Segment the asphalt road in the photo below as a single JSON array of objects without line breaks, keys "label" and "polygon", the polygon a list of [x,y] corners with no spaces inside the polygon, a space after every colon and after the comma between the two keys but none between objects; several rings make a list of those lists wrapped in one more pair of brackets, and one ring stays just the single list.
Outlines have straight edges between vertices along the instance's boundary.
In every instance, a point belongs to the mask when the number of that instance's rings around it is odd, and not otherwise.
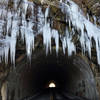
[{"label": "asphalt road", "polygon": [[87,100],[89,99],[84,99],[76,96],[70,95],[72,94],[67,94],[66,92],[62,92],[54,88],[50,88],[52,89],[46,89],[42,91],[40,91],[33,95],[34,96],[27,97],[23,99],[20,100]]}]

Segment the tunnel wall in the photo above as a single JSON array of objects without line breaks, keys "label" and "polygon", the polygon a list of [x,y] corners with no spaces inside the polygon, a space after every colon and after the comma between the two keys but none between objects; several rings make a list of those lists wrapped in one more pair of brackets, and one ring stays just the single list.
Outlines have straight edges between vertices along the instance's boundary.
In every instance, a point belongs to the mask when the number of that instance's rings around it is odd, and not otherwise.
[{"label": "tunnel wall", "polygon": [[74,95],[90,99],[91,100],[99,100],[98,98],[98,94],[96,88],[95,80],[93,74],[89,65],[81,56],[74,56],[68,57],[67,54],[65,56],[61,51],[57,56],[55,52],[52,52],[52,54],[45,55],[45,51],[40,50],[42,51],[34,51],[33,55],[32,56],[32,62],[27,63],[27,61],[26,57],[20,62],[17,65],[15,70],[9,74],[7,81],[8,85],[7,84],[8,90],[8,100],[19,100],[25,97],[33,95],[36,91],[41,89],[46,88],[46,87],[49,82],[49,81],[54,80],[57,84],[58,88],[59,88],[66,93],[70,93],[73,95]]}]

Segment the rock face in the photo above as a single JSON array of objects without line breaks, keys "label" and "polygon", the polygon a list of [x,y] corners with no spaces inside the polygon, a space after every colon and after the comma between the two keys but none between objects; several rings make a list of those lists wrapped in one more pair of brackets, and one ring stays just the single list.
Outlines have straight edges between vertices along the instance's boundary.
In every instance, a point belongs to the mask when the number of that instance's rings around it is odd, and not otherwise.
[{"label": "rock face", "polygon": [[86,15],[87,13],[91,16],[90,17],[94,15],[97,17],[97,21],[99,22],[97,22],[100,26],[100,0],[72,0],[75,2],[81,7],[79,8],[83,8],[82,9]]},{"label": "rock face", "polygon": [[93,14],[99,17],[100,15],[100,0],[72,0],[75,2],[84,10],[87,9],[85,10],[90,10]]}]

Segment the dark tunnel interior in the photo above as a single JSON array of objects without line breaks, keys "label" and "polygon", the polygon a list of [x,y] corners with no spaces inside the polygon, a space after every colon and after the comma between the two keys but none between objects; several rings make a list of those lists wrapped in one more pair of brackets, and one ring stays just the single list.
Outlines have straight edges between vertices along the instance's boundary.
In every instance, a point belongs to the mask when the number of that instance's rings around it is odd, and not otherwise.
[{"label": "dark tunnel interior", "polygon": [[66,86],[70,86],[73,76],[71,75],[75,74],[74,79],[74,80],[78,80],[76,79],[81,77],[80,75],[81,73],[78,68],[73,69],[75,68],[71,68],[76,66],[73,66],[70,60],[69,60],[65,57],[60,57],[60,56],[58,57],[49,55],[47,56],[43,56],[45,57],[41,56],[42,57],[38,58],[38,62],[37,59],[35,63],[35,60],[33,63],[32,61],[31,67],[27,70],[26,75],[24,72],[24,77],[27,78],[23,81],[25,81],[24,84],[26,87],[26,89],[28,85],[27,84],[29,81],[30,86],[33,86],[33,88],[40,89],[46,88],[50,81],[54,81],[56,84],[57,88],[64,89],[65,89]]},{"label": "dark tunnel interior", "polygon": [[35,95],[33,94],[38,91],[42,91],[44,89],[50,88],[49,87],[50,82],[54,82],[56,86],[56,88],[63,92],[72,94],[72,95],[86,98],[92,100],[96,100],[97,96],[97,92],[93,75],[89,65],[85,62],[85,60],[78,56],[72,56],[70,57],[66,56],[62,53],[60,53],[57,57],[56,53],[52,53],[52,54],[45,55],[45,53],[41,52],[37,54],[36,53],[32,56],[32,60],[31,65],[28,65],[26,62],[25,64],[26,60],[22,61],[24,62],[18,65],[22,66],[24,67],[20,68],[24,70],[18,71],[21,73],[19,77],[19,84],[21,87],[21,93],[20,98],[24,98],[27,96]]}]

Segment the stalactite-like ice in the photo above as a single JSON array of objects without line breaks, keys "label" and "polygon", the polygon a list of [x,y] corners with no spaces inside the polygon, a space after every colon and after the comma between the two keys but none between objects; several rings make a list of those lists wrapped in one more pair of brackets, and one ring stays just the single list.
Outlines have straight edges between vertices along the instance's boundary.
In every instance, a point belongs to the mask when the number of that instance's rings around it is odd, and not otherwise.
[{"label": "stalactite-like ice", "polygon": [[[24,7],[25,14],[23,16],[21,30],[21,37],[24,42],[24,38],[25,38],[26,46],[27,55],[30,60],[31,60],[31,57],[32,51],[34,48],[34,33],[33,29],[32,29],[34,24],[33,23],[31,19],[30,20],[28,23],[26,19],[25,20],[26,16],[28,7],[28,1],[26,0],[24,0],[23,5],[24,3],[25,9]],[[33,5],[35,4],[31,3],[30,4],[29,6],[32,11],[31,10],[32,13],[31,18],[34,19],[34,13],[33,15],[34,11]]]},{"label": "stalactite-like ice", "polygon": [[24,14],[26,15],[28,5],[28,1],[27,0],[23,0],[23,4]]},{"label": "stalactite-like ice", "polygon": [[48,49],[50,49],[51,52],[51,33],[50,24],[49,23],[45,23],[44,27],[43,28],[43,42],[46,47],[46,55],[48,53]]},{"label": "stalactite-like ice", "polygon": [[57,30],[52,30],[52,36],[55,40],[56,48],[56,52],[58,55],[59,45],[59,34]]},{"label": "stalactite-like ice", "polygon": [[[6,37],[7,41],[6,41],[6,46],[4,48],[5,63],[8,63],[9,47],[11,46],[9,45],[8,40],[7,38],[9,37]],[[14,59],[14,60],[16,60]],[[15,48],[14,49],[15,49]],[[2,53],[3,54],[3,53]],[[15,62],[15,61],[14,62]]]},{"label": "stalactite-like ice", "polygon": [[62,9],[62,12],[66,13],[66,17],[68,14],[68,16],[71,21],[73,26],[77,28],[78,32],[80,29],[80,35],[79,35],[81,46],[84,52],[87,51],[88,51],[90,58],[91,56],[91,46],[92,46],[91,42],[92,42],[91,40],[93,37],[96,43],[97,57],[99,65],[100,63],[100,45],[99,47],[100,41],[100,28],[99,28],[94,24],[89,21],[89,19],[85,19],[87,18],[83,15],[83,13],[79,7],[75,3],[70,0],[66,0],[66,2],[61,4],[63,5],[59,7]]},{"label": "stalactite-like ice", "polygon": [[47,22],[47,18],[49,13],[49,7],[48,7],[45,12],[45,24],[43,28],[43,42],[46,47],[46,53],[47,55],[49,49],[51,52],[51,38],[54,38],[55,39],[56,51],[58,55],[59,45],[59,35],[58,31],[54,29],[52,30],[50,27],[50,23]]},{"label": "stalactite-like ice", "polygon": [[25,30],[25,34],[26,46],[27,55],[29,58],[30,60],[32,52],[32,51],[34,48],[34,36],[32,28],[33,24],[30,22],[26,24],[28,25],[27,26]]},{"label": "stalactite-like ice", "polygon": [[63,49],[64,55],[67,47],[68,52],[68,56],[71,56],[74,51],[76,54],[76,48],[74,44],[71,40],[72,40],[72,37],[69,33],[67,27],[66,30],[66,34],[64,38],[62,39]]},{"label": "stalactite-like ice", "polygon": [[36,34],[43,32],[43,27],[40,26],[43,26],[46,19],[44,17],[44,13],[43,15],[42,8],[40,6],[38,9],[38,33]]},{"label": "stalactite-like ice", "polygon": [[46,48],[46,55],[48,53],[48,49],[50,49],[51,52],[51,32],[50,23],[47,22],[47,19],[49,11],[49,7],[48,7],[45,12],[45,25],[43,27],[43,42]]},{"label": "stalactite-like ice", "polygon": [[[26,50],[28,58],[31,59],[32,51],[34,48],[35,41],[34,41],[36,36],[39,34],[42,34],[43,36],[43,43],[46,49],[46,54],[50,52],[48,51],[51,51],[51,42],[52,37],[55,41],[56,49],[56,51],[58,55],[59,47],[59,40],[63,41],[62,42],[62,48],[65,55],[66,50],[67,48],[68,54],[70,57],[74,51],[76,54],[76,46],[72,40],[74,35],[76,34],[75,31],[76,29],[78,33],[78,38],[80,42],[83,53],[84,55],[87,50],[90,58],[91,58],[91,52],[92,42],[92,38],[95,40],[96,44],[96,50],[97,54],[98,64],[100,64],[100,29],[96,24],[96,18],[94,15],[94,24],[89,21],[89,16],[87,20],[83,13],[80,9],[75,3],[70,0],[65,0],[65,2],[62,1],[64,0],[59,0],[59,7],[64,14],[66,14],[66,22],[70,23],[68,24],[70,25],[66,25],[66,28],[64,36],[63,35],[59,35],[59,31],[55,29],[51,28],[51,24],[50,19],[48,22],[48,19],[50,11],[50,7],[48,6],[45,11],[45,14],[43,11],[41,6],[35,7],[37,6],[33,3],[26,0],[21,1],[21,4],[19,5],[20,0],[15,0],[14,2],[13,9],[8,9],[7,11],[7,6],[3,7],[3,5],[2,5],[0,5],[0,61],[2,61],[4,58],[6,63],[8,62],[8,57],[10,51],[10,55],[11,61],[14,65],[15,64],[16,44],[19,37],[20,35],[21,37],[21,39],[25,42],[26,46]],[[9,0],[2,0],[6,3],[4,5],[6,5],[7,5]],[[71,28],[70,32],[69,29],[67,28]],[[2,2],[0,1],[0,4],[4,2]]]}]

